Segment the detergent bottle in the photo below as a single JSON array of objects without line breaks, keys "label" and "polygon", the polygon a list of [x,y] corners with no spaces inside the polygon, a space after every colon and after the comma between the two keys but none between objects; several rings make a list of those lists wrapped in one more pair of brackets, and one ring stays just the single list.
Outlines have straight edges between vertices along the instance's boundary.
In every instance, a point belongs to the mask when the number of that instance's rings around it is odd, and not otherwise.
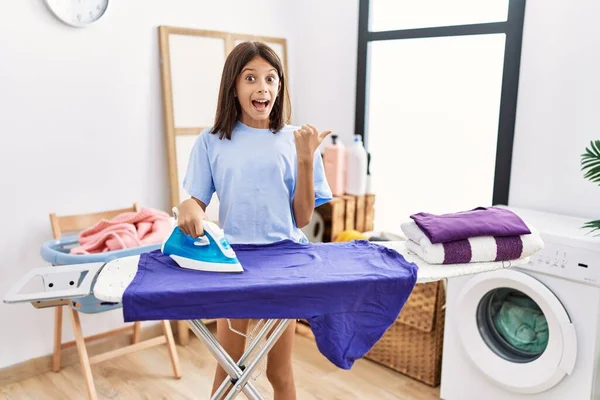
[{"label": "detergent bottle", "polygon": [[367,152],[363,145],[362,140],[360,135],[354,135],[354,139],[352,145],[347,148],[346,155],[346,177],[345,192],[350,195],[363,195],[366,193],[367,179]]},{"label": "detergent bottle", "polygon": [[342,143],[338,143],[338,135],[331,135],[332,143],[325,147],[323,156],[324,162],[324,167],[327,181],[334,196],[340,196],[344,194],[345,186],[345,149]]}]

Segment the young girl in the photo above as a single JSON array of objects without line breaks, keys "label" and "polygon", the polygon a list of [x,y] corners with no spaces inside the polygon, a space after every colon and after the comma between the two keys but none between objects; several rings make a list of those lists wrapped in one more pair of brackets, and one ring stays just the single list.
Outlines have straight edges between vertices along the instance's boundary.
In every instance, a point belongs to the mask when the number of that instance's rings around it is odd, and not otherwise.
[{"label": "young girl", "polygon": [[[300,229],[310,222],[315,207],[331,199],[332,195],[326,179],[318,147],[330,131],[320,132],[312,125],[297,127],[286,125],[289,115],[289,104],[285,76],[280,59],[273,50],[264,44],[256,42],[244,42],[235,47],[226,60],[223,71],[214,126],[200,134],[193,147],[183,185],[191,197],[179,206],[178,224],[183,233],[196,237],[203,235],[202,221],[207,204],[215,191],[219,199],[219,223],[230,243],[270,243],[282,240],[308,241]],[[296,325],[293,321],[268,355],[266,376],[273,387],[275,400],[296,399],[292,365],[292,347]],[[217,339],[236,362],[244,352],[245,338],[229,329],[226,320],[217,320]],[[227,376],[221,367],[217,366],[212,390],[213,394]],[[247,332],[248,320],[232,320],[232,329]]]}]

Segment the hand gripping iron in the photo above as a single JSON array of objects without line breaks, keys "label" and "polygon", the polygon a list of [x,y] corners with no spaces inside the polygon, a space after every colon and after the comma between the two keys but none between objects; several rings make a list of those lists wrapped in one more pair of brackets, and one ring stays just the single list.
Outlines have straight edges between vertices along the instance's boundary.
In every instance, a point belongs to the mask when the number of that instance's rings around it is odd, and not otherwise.
[{"label": "hand gripping iron", "polygon": [[207,220],[202,220],[204,235],[197,238],[187,235],[182,232],[177,224],[177,208],[173,208],[175,219],[174,227],[171,233],[163,243],[161,249],[162,253],[169,256],[182,268],[201,271],[222,272],[242,272],[244,271],[234,251],[225,237],[224,231],[215,224]]}]

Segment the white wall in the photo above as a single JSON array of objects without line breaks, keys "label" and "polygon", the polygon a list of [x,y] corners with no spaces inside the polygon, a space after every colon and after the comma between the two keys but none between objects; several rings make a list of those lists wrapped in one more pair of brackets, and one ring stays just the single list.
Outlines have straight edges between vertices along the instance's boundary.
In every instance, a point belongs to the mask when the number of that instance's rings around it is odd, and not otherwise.
[{"label": "white wall", "polygon": [[580,156],[591,140],[600,139],[600,125],[598,117],[600,106],[600,49],[598,42],[600,27],[596,23],[596,17],[600,12],[600,3],[594,0],[580,0],[573,2],[552,0],[548,1],[531,1],[527,2],[522,50],[521,69],[509,204],[596,219],[600,218],[600,187],[584,179],[580,167]]},{"label": "white wall", "polygon": [[290,33],[289,46],[294,49],[290,55],[292,115],[294,124],[311,124],[321,130],[331,130],[348,146],[351,142],[354,132],[358,30],[358,0],[307,0],[289,2],[290,13],[293,17],[293,24],[296,28]]},{"label": "white wall", "polygon": [[[68,214],[123,207],[138,201],[147,206],[168,210],[166,163],[162,115],[158,54],[157,25],[170,25],[286,37],[292,27],[285,4],[276,0],[260,0],[255,2],[178,0],[160,1],[132,0],[111,2],[108,13],[97,25],[84,29],[70,28],[56,20],[46,9],[42,0],[0,2],[0,170],[1,184],[0,209],[4,211],[0,240],[0,298],[4,296],[10,286],[29,269],[47,265],[39,256],[40,245],[51,237],[48,213]],[[0,368],[52,352],[54,309],[36,310],[30,304],[10,305],[0,303]],[[97,315],[81,315],[85,335],[120,326],[122,319],[121,310]],[[70,322],[65,312],[64,341],[73,340]]]}]

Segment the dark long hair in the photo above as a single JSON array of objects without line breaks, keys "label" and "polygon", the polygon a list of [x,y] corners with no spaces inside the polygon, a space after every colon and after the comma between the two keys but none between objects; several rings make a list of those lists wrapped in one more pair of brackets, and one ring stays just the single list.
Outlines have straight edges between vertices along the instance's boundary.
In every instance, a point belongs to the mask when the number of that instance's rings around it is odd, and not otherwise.
[{"label": "dark long hair", "polygon": [[241,108],[238,100],[234,95],[236,80],[245,65],[258,56],[263,58],[276,69],[279,77],[280,85],[279,92],[270,114],[269,119],[270,130],[275,133],[281,130],[283,126],[289,122],[291,109],[282,62],[276,53],[267,45],[261,42],[243,42],[236,46],[226,59],[222,74],[214,126],[210,133],[220,133],[220,139],[226,138],[230,140],[233,128],[241,116]]}]

